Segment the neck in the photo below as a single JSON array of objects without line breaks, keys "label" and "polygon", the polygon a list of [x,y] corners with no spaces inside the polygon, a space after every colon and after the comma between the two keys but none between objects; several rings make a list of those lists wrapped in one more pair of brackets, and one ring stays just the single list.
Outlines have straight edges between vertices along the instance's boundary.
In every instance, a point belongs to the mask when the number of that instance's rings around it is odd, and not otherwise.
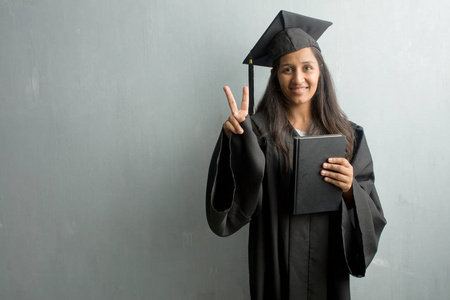
[{"label": "neck", "polygon": [[292,107],[292,108],[288,110],[287,115],[289,121],[293,127],[301,131],[307,132],[310,125],[311,125],[312,121],[312,117],[310,107],[309,105],[303,105],[299,107]]}]

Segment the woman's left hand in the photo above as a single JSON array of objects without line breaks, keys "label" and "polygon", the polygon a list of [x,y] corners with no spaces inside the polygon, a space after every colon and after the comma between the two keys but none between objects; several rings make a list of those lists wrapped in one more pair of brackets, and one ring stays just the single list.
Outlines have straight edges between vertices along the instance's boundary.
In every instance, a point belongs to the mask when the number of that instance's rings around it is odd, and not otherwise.
[{"label": "woman's left hand", "polygon": [[342,190],[344,196],[353,196],[352,190],[353,176],[353,168],[346,158],[329,158],[327,162],[322,165],[325,170],[321,170],[321,175],[324,176],[324,180],[338,187]]}]

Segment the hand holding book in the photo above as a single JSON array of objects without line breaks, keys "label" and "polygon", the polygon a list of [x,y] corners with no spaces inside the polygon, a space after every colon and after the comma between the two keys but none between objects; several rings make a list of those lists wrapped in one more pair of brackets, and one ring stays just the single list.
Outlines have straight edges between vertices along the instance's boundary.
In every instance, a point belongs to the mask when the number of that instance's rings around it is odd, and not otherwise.
[{"label": "hand holding book", "polygon": [[353,193],[352,189],[353,179],[353,168],[346,158],[335,157],[330,159],[321,166],[326,170],[322,170],[321,174],[324,178],[324,180],[338,187],[342,190],[343,196],[348,208],[353,207]]},{"label": "hand holding book", "polygon": [[333,184],[341,189],[343,193],[348,192],[352,186],[353,178],[353,168],[346,158],[329,158],[327,163],[326,161],[322,166],[327,170],[322,170],[321,174],[324,176],[324,180]]}]

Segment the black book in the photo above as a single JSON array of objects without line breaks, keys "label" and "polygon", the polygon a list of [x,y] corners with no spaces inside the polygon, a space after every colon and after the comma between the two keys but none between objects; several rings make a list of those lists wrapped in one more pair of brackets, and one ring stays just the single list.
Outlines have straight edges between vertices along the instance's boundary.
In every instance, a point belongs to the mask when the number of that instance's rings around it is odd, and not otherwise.
[{"label": "black book", "polygon": [[346,137],[342,135],[330,134],[332,135],[324,135],[297,137],[294,138],[294,208],[293,212],[295,215],[339,210],[341,205],[342,193],[341,189],[325,181],[323,176],[319,173],[323,170],[322,164],[332,157],[345,157],[345,153]]}]

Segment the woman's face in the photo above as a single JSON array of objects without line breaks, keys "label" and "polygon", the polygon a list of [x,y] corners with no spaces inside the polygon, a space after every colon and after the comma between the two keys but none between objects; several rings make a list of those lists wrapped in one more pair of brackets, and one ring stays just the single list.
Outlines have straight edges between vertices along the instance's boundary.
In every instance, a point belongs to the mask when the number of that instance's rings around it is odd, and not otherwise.
[{"label": "woman's face", "polygon": [[286,99],[294,106],[301,105],[308,103],[309,104],[317,89],[320,73],[319,64],[310,47],[308,47],[285,55],[280,58],[280,67],[278,68],[277,75],[281,90]]}]

